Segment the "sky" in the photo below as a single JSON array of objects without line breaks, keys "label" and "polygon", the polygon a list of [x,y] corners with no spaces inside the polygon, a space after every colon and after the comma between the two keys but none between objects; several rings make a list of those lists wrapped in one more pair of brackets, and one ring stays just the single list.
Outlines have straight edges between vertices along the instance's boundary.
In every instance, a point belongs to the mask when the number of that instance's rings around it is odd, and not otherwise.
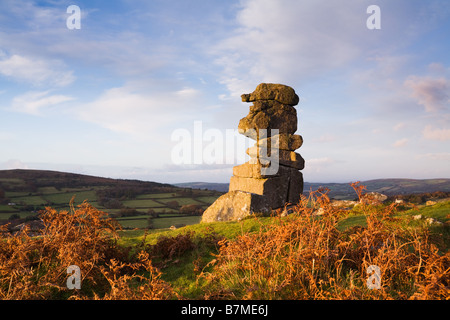
[{"label": "sky", "polygon": [[[106,177],[171,183],[199,181],[227,183],[232,175],[232,167],[248,161],[244,151],[254,143],[236,132],[239,120],[248,114],[250,105],[241,101],[240,94],[252,92],[260,82],[279,83],[291,86],[299,94],[297,134],[303,136],[304,144],[297,151],[305,159],[304,180],[308,182],[346,182],[383,178],[450,178],[450,0],[344,0],[340,1],[320,0],[145,0],[90,1],[60,0],[35,1],[27,0],[1,0],[0,5],[0,170],[20,168],[65,171]],[[379,14],[367,8],[372,5],[378,6]]]}]

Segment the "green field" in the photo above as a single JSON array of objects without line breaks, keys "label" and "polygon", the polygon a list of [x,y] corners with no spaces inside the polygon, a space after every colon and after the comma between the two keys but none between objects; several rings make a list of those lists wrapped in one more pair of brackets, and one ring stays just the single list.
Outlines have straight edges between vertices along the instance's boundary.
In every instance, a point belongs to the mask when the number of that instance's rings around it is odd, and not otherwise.
[{"label": "green field", "polygon": [[160,218],[154,219],[154,228],[156,229],[160,229],[169,228],[173,225],[181,224],[190,225],[197,224],[200,222],[201,218],[200,216],[186,216],[184,217],[176,217]]},{"label": "green field", "polygon": [[154,194],[147,194],[139,195],[135,198],[138,199],[158,199],[171,198],[175,196],[177,195],[174,193],[158,193]]},{"label": "green field", "polygon": [[45,205],[47,201],[45,200],[40,196],[22,196],[24,197],[19,197],[11,198],[14,202],[15,203],[23,205]]},{"label": "green field", "polygon": [[167,206],[163,203],[157,202],[153,200],[149,199],[135,199],[137,200],[132,200],[124,201],[122,202],[124,206],[135,208],[156,208],[165,207]]},{"label": "green field", "polygon": [[171,201],[176,201],[180,204],[178,205],[186,205],[195,204],[200,205],[204,204],[204,203],[193,198],[181,197],[182,198],[175,197],[171,197],[173,198],[165,198],[159,199],[160,202],[166,204]]},{"label": "green field", "polygon": [[[184,205],[194,204],[199,205],[205,208],[214,202],[217,196],[211,196],[209,191],[201,191],[204,195],[196,199],[187,197],[174,196],[174,193],[151,194],[144,194],[136,196],[135,199],[121,201],[124,208],[136,209],[143,214],[138,216],[118,218],[117,219],[124,229],[144,229],[148,228],[148,215],[146,215],[149,209],[162,215],[156,218],[152,218],[152,228],[159,229],[172,227],[170,226],[180,224],[190,225],[199,223],[201,216],[188,216],[180,214],[178,209],[167,206],[166,204],[176,200],[180,207]],[[95,207],[110,214],[119,214],[122,209],[108,209],[99,205],[96,192],[96,189],[86,190],[85,188],[77,190],[72,189],[68,192],[59,190],[59,191],[52,187],[40,188],[38,194],[20,192],[8,193],[9,197],[16,205],[14,206],[0,205],[0,220],[6,220],[14,213],[19,213],[21,219],[34,213],[20,210],[24,207],[29,206],[41,207],[50,206],[62,210],[68,210],[70,201],[75,195],[75,204],[79,204],[85,200]]]},{"label": "green field", "polygon": [[18,210],[12,206],[4,205],[0,205],[0,213],[7,212],[5,213],[12,212],[17,212]]},{"label": "green field", "polygon": [[73,196],[75,196],[75,202],[78,203],[83,201],[86,200],[90,202],[98,200],[96,194],[94,190],[91,191],[76,191],[60,193],[48,193],[43,196],[47,201],[52,203],[59,204],[68,204]]},{"label": "green field", "polygon": [[[28,170],[16,171],[3,171],[4,176],[0,175],[0,190],[4,189],[4,197],[8,199],[0,205],[0,220],[5,221],[13,214],[18,214],[22,218],[33,215],[48,206],[60,210],[70,210],[69,202],[74,197],[74,205],[79,205],[85,200],[95,207],[109,214],[114,214],[121,225],[126,229],[147,229],[149,225],[149,217],[148,212],[152,211],[161,215],[160,217],[152,217],[151,228],[168,228],[173,225],[183,224],[188,225],[200,222],[200,216],[188,216],[179,212],[180,208],[185,205],[197,205],[205,209],[217,199],[221,194],[215,191],[203,190],[194,190],[163,185],[151,182],[147,183],[138,181],[116,180],[60,173]],[[102,202],[99,195],[104,190],[116,190],[119,194],[112,193],[105,196],[115,199],[115,207],[110,207]],[[124,209],[137,209],[139,216],[120,216]],[[153,192],[145,192],[148,183],[153,189],[155,184],[162,190],[170,189],[170,192],[161,192],[159,188]],[[133,190],[130,194],[126,192],[120,194],[121,190]],[[178,206],[172,205],[175,200]],[[14,203],[13,207],[7,203]],[[117,202],[121,203],[119,208]]]}]

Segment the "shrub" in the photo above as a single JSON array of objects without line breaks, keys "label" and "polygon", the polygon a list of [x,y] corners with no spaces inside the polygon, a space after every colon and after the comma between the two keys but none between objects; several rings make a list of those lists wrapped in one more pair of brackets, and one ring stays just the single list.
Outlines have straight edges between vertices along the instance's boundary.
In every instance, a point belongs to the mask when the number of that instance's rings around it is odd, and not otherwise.
[{"label": "shrub", "polygon": [[[106,213],[100,211],[84,202],[75,209],[71,203],[71,211],[59,211],[47,207],[41,214],[44,226],[39,236],[32,237],[26,228],[13,235],[7,233],[7,226],[3,226],[0,235],[0,299],[61,299],[65,298],[88,299],[103,299],[130,298],[149,299],[168,298],[172,296],[170,286],[159,279],[160,273],[154,268],[145,252],[131,255],[130,251],[117,245],[117,231],[120,227],[115,220],[108,218]],[[67,269],[69,265],[76,265],[81,269],[82,281],[81,290],[71,291],[66,287]]]},{"label": "shrub", "polygon": [[[295,209],[295,213],[285,218],[278,217],[274,223],[262,226],[258,232],[251,234],[243,234],[235,239],[222,241],[217,258],[211,262],[213,269],[201,276],[209,282],[205,298],[212,299],[406,299],[449,299],[450,254],[439,255],[437,248],[429,242],[427,232],[419,233],[393,225],[395,205],[383,207],[366,204],[361,205],[367,221],[367,227],[355,227],[343,232],[338,231],[337,226],[340,217],[347,214],[330,205],[326,192],[312,192],[308,198],[303,197]],[[370,290],[366,283],[368,277],[367,268],[373,264],[381,269],[381,288],[377,290]],[[364,188],[354,183],[354,187],[360,198]],[[322,215],[317,215],[318,207],[322,208]]]},{"label": "shrub", "polygon": [[117,215],[119,217],[127,217],[140,215],[142,213],[138,212],[135,208],[124,208],[120,210]]},{"label": "shrub", "polygon": [[188,204],[190,205],[184,205],[180,208],[180,212],[181,214],[194,215],[202,215],[204,210],[202,208],[200,205],[192,204]]},{"label": "shrub", "polygon": [[177,202],[179,201],[174,200],[170,201],[166,203],[167,207],[174,209],[180,208],[179,207],[179,203]]},{"label": "shrub", "polygon": [[14,220],[20,219],[20,215],[16,213],[15,213],[11,215],[10,215],[8,219],[9,221]]},{"label": "shrub", "polygon": [[151,251],[154,256],[160,257],[164,259],[171,259],[175,257],[181,256],[184,252],[194,249],[195,245],[192,239],[192,233],[186,233],[184,234],[180,234],[174,237],[164,236],[159,237],[156,244],[152,246]]}]

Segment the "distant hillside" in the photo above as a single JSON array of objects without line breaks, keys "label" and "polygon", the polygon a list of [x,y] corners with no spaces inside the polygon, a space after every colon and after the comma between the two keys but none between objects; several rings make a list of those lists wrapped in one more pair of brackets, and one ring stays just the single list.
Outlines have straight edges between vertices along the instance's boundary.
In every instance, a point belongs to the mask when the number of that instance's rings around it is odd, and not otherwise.
[{"label": "distant hillside", "polygon": [[[378,192],[389,196],[422,193],[430,193],[438,191],[449,192],[450,190],[450,179],[425,179],[421,180],[417,179],[378,179],[374,180],[361,181],[361,185],[367,186],[366,192]],[[308,192],[311,190],[316,190],[320,187],[325,187],[330,189],[329,196],[333,198],[342,199],[351,199],[356,197],[356,195],[349,183],[310,183],[306,182],[304,188],[304,192]]]},{"label": "distant hillside", "polygon": [[180,183],[174,184],[175,186],[183,188],[201,189],[216,190],[214,191],[224,192],[228,192],[229,187],[229,183],[217,183],[197,182],[190,182],[186,183]]},{"label": "distant hillside", "polygon": [[136,180],[114,179],[78,174],[63,172],[44,170],[32,170],[16,169],[14,170],[0,170],[0,187],[6,191],[25,191],[30,192],[41,187],[69,188],[80,187],[105,186],[136,187],[144,187],[150,189],[165,188],[163,187],[173,188],[172,185],[154,182],[149,182]]},{"label": "distant hillside", "polygon": [[[426,179],[422,180],[416,179],[378,179],[374,180],[361,181],[361,184],[367,187],[367,192],[377,192],[389,195],[398,195],[420,193],[429,193],[439,191],[450,192],[450,179]],[[356,194],[350,185],[350,183],[316,183],[304,182],[304,193],[307,193],[311,190],[316,190],[321,187],[325,187],[330,189],[329,196],[338,199],[352,199],[356,197]],[[215,190],[227,193],[229,184],[225,183],[213,183],[193,182],[191,183],[187,183],[175,184],[176,186],[185,187],[196,189],[204,189]]]},{"label": "distant hillside", "polygon": [[222,193],[208,190],[198,190],[185,187],[181,188],[168,184],[136,180],[114,179],[62,172],[38,170],[0,170],[0,225],[10,223],[10,227],[29,221],[36,220],[40,210],[48,206],[58,210],[68,210],[71,199],[75,196],[74,205],[79,204],[85,200],[98,209],[107,213],[114,218],[126,229],[168,228],[172,226],[186,225],[198,223],[204,210],[212,204]]}]

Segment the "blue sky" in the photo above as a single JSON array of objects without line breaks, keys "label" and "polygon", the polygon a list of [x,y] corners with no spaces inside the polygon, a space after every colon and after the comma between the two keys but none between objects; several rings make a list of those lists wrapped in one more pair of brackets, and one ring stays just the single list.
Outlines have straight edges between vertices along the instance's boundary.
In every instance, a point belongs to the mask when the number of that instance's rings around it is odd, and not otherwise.
[{"label": "blue sky", "polygon": [[[234,165],[242,164],[245,147],[238,145],[234,152],[228,146],[223,150],[224,156],[233,158],[234,162],[218,163],[176,164],[171,153],[177,144],[171,137],[176,130],[183,129],[193,134],[195,123],[201,121],[203,131],[214,130],[219,133],[237,129],[238,121],[248,113],[249,104],[241,102],[240,94],[252,92],[260,82],[282,83],[293,87],[301,98],[297,107],[299,122],[297,134],[303,135],[304,143],[298,151],[306,160],[304,179],[311,182],[343,182],[381,178],[450,178],[450,1],[396,0],[392,1],[370,0],[327,1],[323,0],[161,1],[126,0],[118,1],[47,1],[1,0],[0,8],[0,169],[24,168],[56,170],[118,178],[130,178],[172,183],[192,181],[228,182]],[[366,25],[368,5],[379,5],[381,12],[381,30],[369,30]],[[68,5],[78,5],[81,11],[81,29],[69,30],[66,25]],[[253,144],[242,137],[238,141]],[[203,140],[203,147],[211,143]]]}]

